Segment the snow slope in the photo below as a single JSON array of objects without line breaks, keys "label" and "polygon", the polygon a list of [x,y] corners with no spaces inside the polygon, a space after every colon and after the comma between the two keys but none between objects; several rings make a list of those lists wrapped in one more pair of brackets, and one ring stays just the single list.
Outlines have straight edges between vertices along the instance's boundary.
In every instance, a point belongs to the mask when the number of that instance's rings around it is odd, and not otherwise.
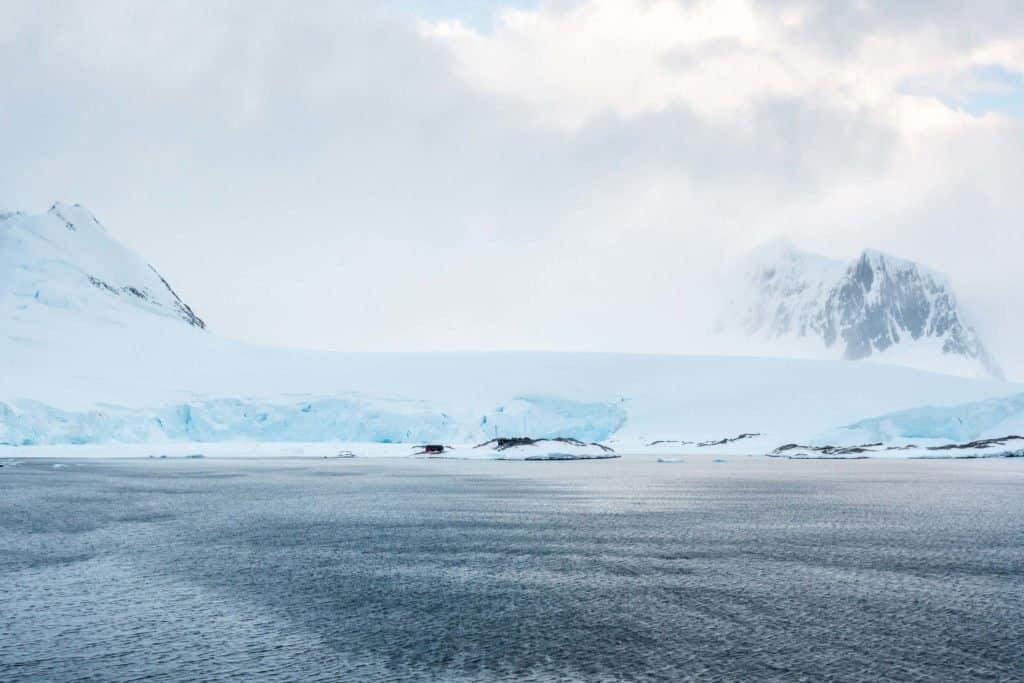
[{"label": "snow slope", "polygon": [[473,444],[499,436],[565,437],[610,442],[620,451],[663,439],[705,441],[756,431],[773,446],[879,414],[908,409],[925,401],[944,406],[1024,392],[1024,387],[881,365],[774,358],[566,353],[333,353],[271,349],[240,344],[214,336],[148,263],[115,242],[83,208],[59,205],[43,216],[12,215],[0,221],[0,445],[195,442],[380,442]]},{"label": "snow slope", "polygon": [[974,329],[967,322],[947,277],[921,265],[867,249],[853,262],[845,263],[802,252],[783,242],[774,242],[753,252],[741,268],[736,290],[724,313],[720,328],[747,336],[776,351],[784,348],[798,355],[842,357],[849,360],[872,359],[955,374],[1003,378],[1002,370],[986,349]]},{"label": "snow slope", "polygon": [[144,312],[178,319],[201,330],[206,325],[177,295],[159,273],[135,254],[111,238],[96,218],[81,206],[56,203],[45,214],[34,216],[17,213],[0,214],[0,302],[6,323],[11,326],[32,325],[41,309],[63,309],[86,315],[93,323],[114,322],[133,312]]}]

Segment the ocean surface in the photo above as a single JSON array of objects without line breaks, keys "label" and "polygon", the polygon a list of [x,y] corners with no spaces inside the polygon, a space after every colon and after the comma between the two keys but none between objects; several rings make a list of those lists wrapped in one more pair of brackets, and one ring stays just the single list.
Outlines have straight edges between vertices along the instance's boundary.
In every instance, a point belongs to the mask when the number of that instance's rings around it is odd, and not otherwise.
[{"label": "ocean surface", "polygon": [[1024,461],[784,461],[760,458],[685,457],[675,464],[640,456],[597,462],[492,462],[424,460],[35,460],[0,468],[0,681],[240,680],[449,681],[919,681],[1024,680]]}]

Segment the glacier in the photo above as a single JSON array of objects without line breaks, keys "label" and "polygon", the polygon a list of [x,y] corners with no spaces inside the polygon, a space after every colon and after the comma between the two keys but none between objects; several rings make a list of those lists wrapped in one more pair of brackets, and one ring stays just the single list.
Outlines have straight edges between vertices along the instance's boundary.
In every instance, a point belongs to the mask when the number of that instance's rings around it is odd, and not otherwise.
[{"label": "glacier", "polygon": [[921,406],[857,421],[835,432],[835,439],[844,442],[863,442],[876,441],[890,443],[915,442],[966,442],[1024,434],[1024,393],[1009,396],[946,406]]},{"label": "glacier", "polygon": [[86,344],[74,353],[56,354],[47,345],[25,344],[14,357],[6,352],[21,343],[0,340],[5,350],[0,356],[0,443],[24,445],[188,441],[475,443],[499,436],[565,437],[607,442],[618,448],[639,448],[658,440],[715,441],[749,431],[762,434],[758,439],[730,444],[734,450],[768,449],[879,413],[903,410],[919,405],[923,396],[950,405],[1023,391],[1019,385],[927,373],[908,368],[847,362],[770,358],[537,353],[331,353],[262,349],[186,332],[182,338],[167,333],[143,347],[135,337],[107,339],[103,345]]},{"label": "glacier", "polygon": [[241,441],[284,442],[468,443],[484,441],[493,434],[520,433],[524,429],[540,438],[570,437],[590,441],[607,441],[626,421],[625,411],[620,405],[574,401],[555,397],[520,397],[511,402],[511,411],[503,406],[478,415],[462,415],[427,401],[377,400],[355,396],[311,398],[307,400],[284,402],[230,398],[191,401],[150,410],[101,403],[86,410],[64,410],[36,401],[24,401],[11,405],[0,403],[0,445],[19,446],[107,443],[155,443],[179,440],[195,442]]}]

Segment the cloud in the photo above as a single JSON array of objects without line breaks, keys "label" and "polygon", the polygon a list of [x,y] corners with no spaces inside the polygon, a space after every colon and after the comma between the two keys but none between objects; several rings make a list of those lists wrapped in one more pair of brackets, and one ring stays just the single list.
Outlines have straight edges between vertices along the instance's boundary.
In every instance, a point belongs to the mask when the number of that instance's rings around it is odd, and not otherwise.
[{"label": "cloud", "polygon": [[1017,74],[1023,52],[1009,4],[981,2],[967,19],[954,3],[930,13],[924,3],[877,4],[715,1],[591,0],[500,8],[488,28],[434,15],[415,19],[376,3],[169,3],[62,2],[0,5],[0,204],[39,210],[56,198],[84,202],[121,238],[151,259],[217,330],[252,341],[340,349],[534,348],[663,351],[701,350],[710,315],[711,283],[741,249],[780,235],[835,256],[847,256],[866,245],[886,249],[948,270],[980,314],[992,348],[1020,331],[1004,312],[1020,280],[1012,265],[1024,203],[1010,179],[1019,175],[1021,124],[1009,107],[968,107],[994,68]]},{"label": "cloud", "polygon": [[[572,128],[586,125],[590,117],[609,111],[627,117],[683,106],[705,119],[729,119],[741,126],[763,99],[808,98],[822,105],[863,112],[903,132],[962,127],[978,122],[924,96],[911,97],[898,86],[917,77],[948,78],[1000,61],[1024,70],[1024,37],[998,30],[969,41],[946,25],[936,23],[920,4],[883,13],[873,3],[811,3],[720,0],[713,2],[680,2],[676,0],[595,0],[539,9],[504,12],[494,32],[480,33],[455,22],[423,22],[422,33],[449,48],[459,58],[461,75],[482,89],[527,101],[542,122]],[[846,49],[836,50],[832,33],[844,35]],[[951,9],[946,16],[951,19],[959,14]]]}]

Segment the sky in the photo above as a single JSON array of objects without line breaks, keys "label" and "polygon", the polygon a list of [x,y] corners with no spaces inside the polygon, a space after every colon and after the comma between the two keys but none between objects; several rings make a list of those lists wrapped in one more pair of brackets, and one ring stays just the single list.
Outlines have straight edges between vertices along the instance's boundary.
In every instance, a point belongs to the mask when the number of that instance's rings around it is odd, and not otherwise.
[{"label": "sky", "polygon": [[1012,376],[1024,376],[1021,260],[1024,243],[1024,10],[1018,0],[805,1],[801,0],[544,0],[508,2],[404,0],[301,2],[0,0],[0,207],[42,212],[55,200],[83,203],[120,239],[152,262],[217,333],[255,343],[339,350],[470,350],[503,349],[681,352],[707,351],[718,283],[747,249],[779,237],[828,256],[850,259],[869,246],[946,271],[986,343]]}]

